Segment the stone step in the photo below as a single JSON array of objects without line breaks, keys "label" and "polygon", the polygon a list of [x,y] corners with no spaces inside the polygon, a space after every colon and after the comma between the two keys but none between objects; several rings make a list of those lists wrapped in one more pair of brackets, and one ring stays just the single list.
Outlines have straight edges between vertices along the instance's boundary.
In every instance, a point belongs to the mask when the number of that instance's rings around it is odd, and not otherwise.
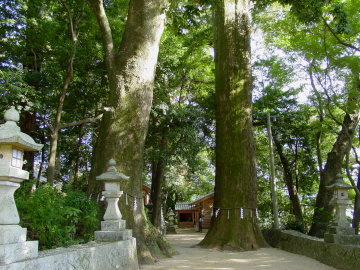
[{"label": "stone step", "polygon": [[38,241],[25,241],[27,242],[23,242],[12,244],[0,245],[0,265],[3,264],[9,264],[15,262],[33,258],[36,258],[38,255]]},{"label": "stone step", "polygon": [[12,244],[26,241],[26,235],[27,229],[23,228],[18,225],[0,225],[0,245],[8,244]]}]

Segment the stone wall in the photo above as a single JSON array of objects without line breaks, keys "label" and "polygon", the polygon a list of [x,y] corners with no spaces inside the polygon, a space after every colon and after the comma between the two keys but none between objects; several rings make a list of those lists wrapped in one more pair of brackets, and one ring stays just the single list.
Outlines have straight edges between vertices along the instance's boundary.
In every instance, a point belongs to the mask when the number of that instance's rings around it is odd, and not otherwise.
[{"label": "stone wall", "polygon": [[66,248],[61,248],[45,251],[40,251],[38,257],[22,261],[4,265],[0,265],[0,270],[72,270],[76,269],[85,270],[115,270],[119,269],[126,270],[139,270],[136,249],[136,242],[135,238],[127,240],[112,242],[92,242],[82,245],[77,245]]},{"label": "stone wall", "polygon": [[270,245],[277,248],[283,249],[283,250],[313,258],[323,263],[338,269],[351,270],[360,270],[360,246],[349,246],[327,243],[321,239],[313,237],[295,231],[265,230],[263,232],[265,238]]}]

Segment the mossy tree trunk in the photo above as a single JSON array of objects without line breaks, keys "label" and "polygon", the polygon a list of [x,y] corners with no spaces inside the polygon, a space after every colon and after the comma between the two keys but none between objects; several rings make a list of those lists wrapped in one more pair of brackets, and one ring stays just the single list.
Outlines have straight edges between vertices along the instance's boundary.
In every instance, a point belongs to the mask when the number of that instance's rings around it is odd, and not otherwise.
[{"label": "mossy tree trunk", "polygon": [[102,37],[109,84],[109,92],[108,107],[103,118],[94,152],[93,165],[89,180],[89,193],[96,197],[103,188],[95,181],[95,177],[101,174],[106,168],[106,164],[110,158],[116,158],[118,170],[130,176],[130,180],[122,185],[122,189],[127,193],[138,198],[134,208],[133,197],[128,197],[129,205],[125,205],[124,195],[119,203],[123,215],[137,240],[139,260],[143,263],[149,263],[154,262],[154,258],[161,254],[169,255],[169,248],[162,238],[148,222],[145,216],[142,196],[142,186],[143,156],[145,139],[148,128],[149,117],[153,96],[153,84],[160,40],[164,28],[166,0],[130,0],[126,25],[121,41],[119,45],[114,44],[111,31],[102,0],[88,0],[96,16]]},{"label": "mossy tree trunk", "polygon": [[[216,166],[214,212],[210,228],[205,238],[199,245],[203,247],[224,249],[247,250],[257,249],[266,245],[256,221],[255,212],[257,206],[255,160],[255,154],[252,130],[252,88],[250,54],[250,12],[249,8],[250,0],[222,0],[215,3],[215,60],[216,94]],[[244,213],[241,219],[241,207]]]}]

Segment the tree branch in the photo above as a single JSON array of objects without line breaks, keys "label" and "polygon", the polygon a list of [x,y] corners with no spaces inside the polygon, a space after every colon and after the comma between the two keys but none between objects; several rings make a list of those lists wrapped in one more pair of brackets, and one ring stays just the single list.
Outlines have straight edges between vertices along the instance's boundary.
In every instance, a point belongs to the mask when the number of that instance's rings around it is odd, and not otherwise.
[{"label": "tree branch", "polygon": [[96,16],[100,30],[103,42],[104,51],[105,51],[106,64],[111,68],[114,66],[114,47],[111,29],[103,4],[103,0],[88,0]]},{"label": "tree branch", "polygon": [[323,170],[321,151],[320,147],[322,139],[322,128],[324,120],[324,112],[322,98],[314,83],[313,74],[312,70],[313,62],[312,61],[309,71],[311,85],[318,101],[318,103],[319,109],[318,107],[319,115],[319,119],[321,127],[316,133],[315,135],[316,139],[316,147],[317,159],[319,170],[319,172],[322,172]]},{"label": "tree branch", "polygon": [[360,52],[360,48],[358,48],[354,46],[351,44],[345,42],[341,40],[335,32],[326,21],[324,17],[322,17],[323,22],[327,29],[328,29],[338,42],[340,44],[346,47],[351,48],[359,52]]},{"label": "tree branch", "polygon": [[352,145],[352,149],[354,153],[356,163],[359,165],[360,165],[360,161],[355,147],[353,146]]},{"label": "tree branch", "polygon": [[83,119],[79,121],[70,123],[61,124],[59,127],[59,129],[63,129],[68,128],[75,126],[76,126],[88,123],[95,122],[103,117],[103,114],[101,114],[97,116],[96,117]]},{"label": "tree branch", "polygon": [[65,9],[67,13],[69,21],[69,28],[71,36],[72,41],[75,43],[77,42],[77,36],[75,28],[76,27],[76,23],[74,23],[73,17],[72,17],[70,8],[68,6],[65,2],[64,0],[60,0],[61,3]]},{"label": "tree branch", "polygon": [[[319,85],[320,85],[324,92],[326,96],[326,108],[330,117],[336,124],[341,125],[343,124],[338,120],[336,118],[333,114],[331,110],[331,102],[332,100],[330,96],[326,87],[326,86],[323,85],[320,78],[316,77],[314,78],[316,78]],[[342,109],[337,103],[333,101],[337,107]],[[313,77],[309,78],[312,79],[312,78]]]}]

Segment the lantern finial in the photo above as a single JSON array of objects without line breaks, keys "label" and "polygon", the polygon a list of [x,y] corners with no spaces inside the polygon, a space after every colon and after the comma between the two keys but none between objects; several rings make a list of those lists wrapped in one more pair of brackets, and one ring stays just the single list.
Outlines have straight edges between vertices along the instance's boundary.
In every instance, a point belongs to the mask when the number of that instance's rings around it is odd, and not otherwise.
[{"label": "lantern finial", "polygon": [[20,115],[18,111],[16,110],[14,106],[13,106],[5,112],[4,117],[5,121],[18,122],[20,119]]}]

